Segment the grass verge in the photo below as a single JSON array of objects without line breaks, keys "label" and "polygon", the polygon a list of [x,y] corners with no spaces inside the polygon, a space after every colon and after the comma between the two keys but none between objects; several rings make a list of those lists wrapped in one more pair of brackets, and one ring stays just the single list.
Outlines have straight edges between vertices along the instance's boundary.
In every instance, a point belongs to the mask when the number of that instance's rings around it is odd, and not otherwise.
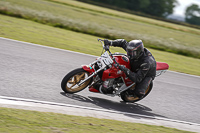
[{"label": "grass verge", "polygon": [[[99,56],[100,55],[102,50],[102,46],[100,44],[97,40],[98,37],[85,34],[81,33],[74,32],[69,30],[65,30],[58,28],[53,27],[22,19],[7,16],[1,15],[0,16],[0,36],[3,37],[34,43],[64,49],[95,55]],[[153,54],[157,61],[166,62],[170,65],[170,70],[196,75],[200,75],[200,60],[198,59],[184,56],[166,52],[156,50],[152,49],[149,49]],[[116,48],[112,47],[111,50],[113,52],[125,52],[120,48]]]},{"label": "grass verge", "polygon": [[82,3],[76,1],[52,0],[50,1],[46,0],[0,0],[0,13],[23,18],[57,27],[63,28],[79,32],[111,39],[124,38],[128,40],[137,39],[142,39],[147,47],[175,53],[183,55],[190,56],[197,58],[200,58],[200,46],[199,44],[200,40],[199,36],[200,34],[200,30],[192,28],[150,19],[145,18],[134,15],[127,14],[114,11],[110,10],[103,11],[105,8],[98,7],[96,10],[94,7],[88,4],[84,4],[84,9]]},{"label": "grass verge", "polygon": [[1,115],[0,124],[0,132],[19,133],[33,133],[37,132],[48,133],[66,133],[64,132],[71,133],[95,133],[93,132],[102,133],[133,133],[131,132],[138,133],[190,133],[192,132],[177,130],[177,129],[162,127],[164,126],[155,126],[143,124],[132,123],[116,121],[114,120],[100,119],[88,117],[84,117],[67,115],[55,113],[48,113],[33,111],[22,110],[18,109],[14,109],[4,108],[0,107],[0,117]]}]

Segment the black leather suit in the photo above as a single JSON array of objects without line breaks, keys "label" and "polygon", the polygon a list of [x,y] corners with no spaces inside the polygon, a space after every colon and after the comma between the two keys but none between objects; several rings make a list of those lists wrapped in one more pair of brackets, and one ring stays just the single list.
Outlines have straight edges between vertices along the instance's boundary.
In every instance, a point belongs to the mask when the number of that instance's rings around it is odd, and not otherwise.
[{"label": "black leather suit", "polygon": [[[141,92],[142,93],[144,94],[147,88],[152,81],[153,80],[154,80],[156,73],[156,62],[154,58],[148,49],[144,48],[144,53],[136,60],[131,60],[130,58],[131,71],[128,72],[128,76],[132,81],[136,83],[136,87],[134,91],[136,95],[140,97]],[[126,50],[128,43],[126,40],[122,39],[119,39],[111,41],[111,46],[113,46],[122,47],[126,52]]]}]

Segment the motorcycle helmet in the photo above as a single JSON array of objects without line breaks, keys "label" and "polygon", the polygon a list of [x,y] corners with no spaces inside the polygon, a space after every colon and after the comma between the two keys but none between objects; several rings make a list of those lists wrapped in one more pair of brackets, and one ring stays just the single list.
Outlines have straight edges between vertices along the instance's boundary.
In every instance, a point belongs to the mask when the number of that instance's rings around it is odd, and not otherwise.
[{"label": "motorcycle helmet", "polygon": [[129,59],[137,59],[143,54],[144,50],[143,42],[140,40],[133,40],[128,43],[126,51],[127,51],[127,56],[128,54]]}]

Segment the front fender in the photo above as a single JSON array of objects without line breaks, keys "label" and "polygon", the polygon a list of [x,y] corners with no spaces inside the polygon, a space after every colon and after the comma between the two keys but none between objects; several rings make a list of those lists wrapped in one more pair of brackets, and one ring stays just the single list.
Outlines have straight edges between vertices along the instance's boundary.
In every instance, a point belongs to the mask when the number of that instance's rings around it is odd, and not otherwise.
[{"label": "front fender", "polygon": [[88,65],[82,65],[82,68],[86,71],[90,73],[90,74],[95,72],[94,68]]}]

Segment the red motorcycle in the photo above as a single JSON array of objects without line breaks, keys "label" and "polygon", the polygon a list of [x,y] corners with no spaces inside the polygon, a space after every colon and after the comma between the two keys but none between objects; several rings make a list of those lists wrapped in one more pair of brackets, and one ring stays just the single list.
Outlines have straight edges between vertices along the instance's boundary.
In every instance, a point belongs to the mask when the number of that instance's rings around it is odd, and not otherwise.
[{"label": "red motorcycle", "polygon": [[[76,93],[88,87],[91,92],[101,93],[106,95],[113,96],[120,96],[123,101],[128,102],[134,102],[138,101],[142,99],[148,95],[152,89],[153,85],[153,82],[151,82],[147,89],[143,98],[138,98],[134,93],[135,86],[136,84],[127,77],[125,73],[118,68],[119,65],[123,65],[129,69],[130,69],[130,64],[129,59],[126,54],[116,53],[112,54],[109,49],[109,46],[105,46],[102,39],[97,39],[102,43],[103,49],[106,51],[92,63],[88,65],[84,65],[80,68],[78,68],[68,73],[63,79],[61,83],[61,87],[64,92],[67,93]],[[156,72],[156,76],[159,76],[169,68],[169,66],[167,63],[157,62]]]}]

